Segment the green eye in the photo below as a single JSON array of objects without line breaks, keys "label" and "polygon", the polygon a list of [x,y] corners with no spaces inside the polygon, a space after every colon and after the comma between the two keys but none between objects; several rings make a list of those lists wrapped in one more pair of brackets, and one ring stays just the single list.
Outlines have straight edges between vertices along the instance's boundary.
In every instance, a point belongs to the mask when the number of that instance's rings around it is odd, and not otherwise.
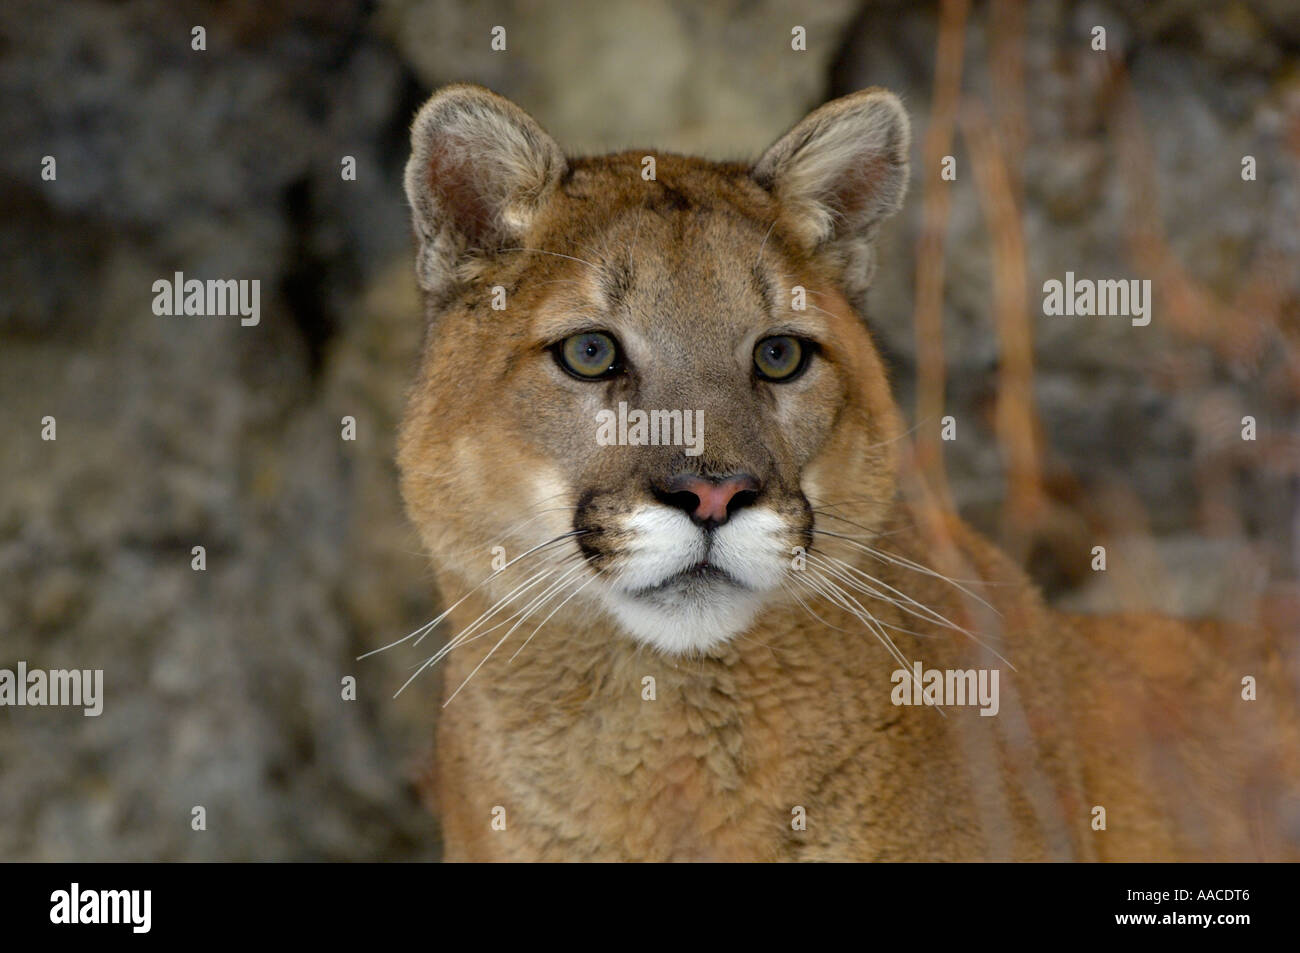
[{"label": "green eye", "polygon": [[754,350],[754,363],[759,376],[766,381],[783,382],[793,379],[805,368],[810,351],[800,339],[788,336],[773,336],[759,341]]},{"label": "green eye", "polygon": [[583,332],[564,339],[556,349],[557,359],[563,368],[575,376],[584,379],[599,379],[610,376],[619,369],[619,353],[614,338],[602,332]]}]

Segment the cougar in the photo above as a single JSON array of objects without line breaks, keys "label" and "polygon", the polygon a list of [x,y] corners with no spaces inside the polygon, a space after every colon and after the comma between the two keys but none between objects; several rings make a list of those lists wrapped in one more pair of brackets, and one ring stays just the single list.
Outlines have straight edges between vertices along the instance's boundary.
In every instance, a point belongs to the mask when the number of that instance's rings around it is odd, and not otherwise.
[{"label": "cougar", "polygon": [[430,555],[448,611],[410,636],[416,642],[447,621],[457,634],[418,669],[443,664],[445,689],[429,786],[450,860],[773,860],[1242,859],[1294,856],[1300,834],[1292,760],[1300,745],[1281,664],[1256,632],[1147,615],[1088,617],[1052,611],[1018,565],[927,497],[909,465],[908,436],[864,314],[879,227],[902,204],[908,180],[909,120],[894,94],[871,88],[821,105],[750,164],[643,151],[573,159],[522,109],[482,87],[455,84],[437,91],[416,116],[405,177],[429,330],[398,441],[402,497]]}]

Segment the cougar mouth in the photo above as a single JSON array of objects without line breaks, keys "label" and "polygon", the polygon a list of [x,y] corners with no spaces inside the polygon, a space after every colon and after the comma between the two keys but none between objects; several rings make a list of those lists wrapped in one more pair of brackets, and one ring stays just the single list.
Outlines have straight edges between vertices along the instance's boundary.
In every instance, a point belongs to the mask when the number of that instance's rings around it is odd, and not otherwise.
[{"label": "cougar mouth", "polygon": [[[786,571],[791,526],[787,518],[769,508],[748,506],[714,529],[701,528],[681,509],[653,503],[635,507],[618,522],[612,539],[601,539],[597,532],[581,537],[598,556],[590,561],[609,578],[598,588],[599,595],[625,633],[670,655],[704,651],[742,632],[752,621],[758,610],[780,590]],[[577,525],[591,525],[592,520],[584,518]]]},{"label": "cougar mouth", "polygon": [[707,591],[721,585],[727,585],[742,589],[748,588],[728,572],[705,559],[690,567],[670,575],[658,583],[633,590],[630,594],[639,597],[656,595],[680,589],[690,594]]}]

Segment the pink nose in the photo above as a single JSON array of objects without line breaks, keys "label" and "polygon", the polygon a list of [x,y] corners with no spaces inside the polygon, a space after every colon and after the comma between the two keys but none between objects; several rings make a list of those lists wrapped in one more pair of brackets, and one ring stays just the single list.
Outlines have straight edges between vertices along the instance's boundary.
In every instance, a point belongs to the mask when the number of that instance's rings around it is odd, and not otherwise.
[{"label": "pink nose", "polygon": [[683,474],[676,477],[670,482],[669,488],[673,503],[689,513],[697,522],[719,524],[726,522],[737,495],[743,493],[753,494],[759,487],[758,480],[747,474],[741,474],[715,481],[692,475]]}]

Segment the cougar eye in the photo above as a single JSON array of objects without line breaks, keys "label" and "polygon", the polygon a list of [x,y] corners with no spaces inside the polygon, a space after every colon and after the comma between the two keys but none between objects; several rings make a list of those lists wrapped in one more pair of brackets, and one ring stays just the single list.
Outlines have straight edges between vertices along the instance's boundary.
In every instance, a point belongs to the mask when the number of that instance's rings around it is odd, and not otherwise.
[{"label": "cougar eye", "polygon": [[789,336],[773,336],[759,341],[754,350],[754,364],[760,378],[774,382],[790,381],[804,370],[812,350],[799,339]]},{"label": "cougar eye", "polygon": [[619,351],[616,343],[611,336],[602,332],[592,331],[572,335],[559,343],[554,350],[557,360],[564,369],[576,377],[589,380],[600,379],[611,376],[619,370]]}]

